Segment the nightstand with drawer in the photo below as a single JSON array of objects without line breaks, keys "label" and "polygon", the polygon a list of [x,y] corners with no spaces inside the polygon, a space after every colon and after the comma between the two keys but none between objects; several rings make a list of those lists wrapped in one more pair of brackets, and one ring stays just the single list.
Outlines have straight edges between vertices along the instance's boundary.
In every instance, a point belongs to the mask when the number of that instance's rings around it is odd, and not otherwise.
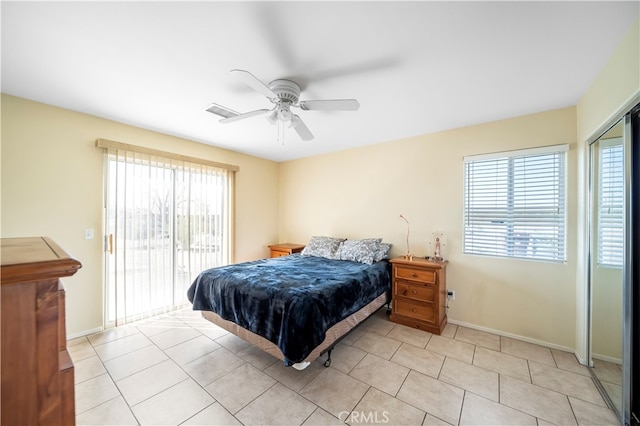
[{"label": "nightstand with drawer", "polygon": [[269,245],[270,253],[270,257],[272,258],[290,255],[292,254],[301,252],[304,249],[305,245],[286,243],[282,243],[284,244],[279,244]]},{"label": "nightstand with drawer", "polygon": [[392,312],[390,316],[391,321],[440,335],[447,323],[446,308],[446,261],[435,262],[422,258],[415,257],[410,260],[404,257],[398,257],[390,260],[392,267]]}]

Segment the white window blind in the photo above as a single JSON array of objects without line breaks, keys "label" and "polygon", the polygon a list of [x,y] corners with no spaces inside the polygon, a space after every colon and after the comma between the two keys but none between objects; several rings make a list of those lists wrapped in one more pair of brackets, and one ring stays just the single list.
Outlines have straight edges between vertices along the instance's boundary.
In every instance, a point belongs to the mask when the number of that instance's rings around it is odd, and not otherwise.
[{"label": "white window blind", "polygon": [[196,159],[168,154],[99,139],[97,146],[105,148],[106,161],[105,174],[106,192],[105,196],[107,248],[106,281],[106,324],[117,325],[176,309],[187,303],[186,290],[201,271],[229,263],[231,250],[232,204],[234,167],[205,160],[195,164]]},{"label": "white window blind", "polygon": [[566,155],[567,145],[480,156],[465,157],[464,178],[464,253],[469,254],[532,259],[560,262],[565,261],[566,209]]},{"label": "white window blind", "polygon": [[598,264],[604,266],[622,267],[624,255],[624,154],[621,139],[615,139],[601,142],[600,151],[598,190],[599,195],[597,224],[598,228]]}]

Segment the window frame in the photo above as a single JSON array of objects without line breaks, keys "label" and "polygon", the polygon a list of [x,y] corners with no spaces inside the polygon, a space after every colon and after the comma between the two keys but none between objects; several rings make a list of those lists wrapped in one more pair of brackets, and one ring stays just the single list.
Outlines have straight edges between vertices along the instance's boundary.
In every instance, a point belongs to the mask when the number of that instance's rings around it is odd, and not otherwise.
[{"label": "window frame", "polygon": [[[598,203],[596,223],[597,243],[596,250],[596,262],[599,267],[622,269],[624,262],[624,228],[625,224],[624,209],[624,146],[622,138],[612,138],[599,141],[598,150],[598,186],[597,191],[598,199]],[[612,151],[619,148],[620,152],[615,155],[621,159],[618,170],[621,181],[622,189],[615,200],[620,201],[620,209],[618,215],[614,215],[615,222],[610,220],[606,221],[611,225],[607,228],[614,228],[613,224],[618,224],[615,228],[620,230],[620,239],[613,241],[609,238],[606,239],[609,244],[603,244],[603,221],[602,223],[604,205],[611,206],[604,201],[605,196],[603,189],[604,182],[603,175],[603,171],[606,161],[603,153],[606,149]],[[610,248],[605,255],[603,252],[604,245]],[[609,189],[612,188],[609,181]],[[616,246],[619,250],[616,253]],[[611,158],[611,155],[605,158]]]},{"label": "window frame", "polygon": [[[472,255],[561,263],[567,263],[567,222],[568,210],[567,177],[569,144],[564,144],[526,149],[468,156],[463,158],[463,203],[462,250],[464,255]],[[543,196],[542,203],[528,200],[534,195]],[[544,168],[545,161],[554,166],[548,174]],[[542,190],[533,183],[543,183]],[[487,202],[489,193],[493,198],[491,202]],[[553,155],[548,161],[542,156]],[[483,185],[482,177],[489,177]],[[477,204],[476,208],[470,208],[470,204]],[[532,176],[540,176],[539,182]],[[492,177],[487,171],[496,173]],[[552,213],[554,209],[558,210],[557,214]]]}]

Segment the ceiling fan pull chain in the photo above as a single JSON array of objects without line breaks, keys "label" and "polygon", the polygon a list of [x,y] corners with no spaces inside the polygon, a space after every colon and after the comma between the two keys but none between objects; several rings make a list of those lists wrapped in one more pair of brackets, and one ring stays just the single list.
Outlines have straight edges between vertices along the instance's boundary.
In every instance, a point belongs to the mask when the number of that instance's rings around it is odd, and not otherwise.
[{"label": "ceiling fan pull chain", "polygon": [[285,122],[281,120],[278,120],[277,126],[278,132],[278,140],[281,144],[283,147],[285,143]]}]

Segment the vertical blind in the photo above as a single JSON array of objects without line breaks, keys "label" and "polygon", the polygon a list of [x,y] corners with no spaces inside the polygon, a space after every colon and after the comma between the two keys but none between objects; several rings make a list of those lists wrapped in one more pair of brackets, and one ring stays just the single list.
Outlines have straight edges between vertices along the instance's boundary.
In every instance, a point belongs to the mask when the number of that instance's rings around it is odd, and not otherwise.
[{"label": "vertical blind", "polygon": [[599,265],[606,266],[621,267],[623,264],[624,250],[624,153],[621,138],[607,141],[601,141],[600,150],[598,189],[599,198],[597,223],[598,229],[598,248],[597,253]]},{"label": "vertical blind", "polygon": [[566,207],[566,145],[469,157],[464,158],[464,253],[482,255],[534,259],[561,262],[565,261]]},{"label": "vertical blind", "polygon": [[202,270],[229,263],[230,257],[233,170],[156,155],[150,153],[133,151],[124,147],[106,148],[106,230],[108,236],[106,314],[107,323],[116,325],[172,310],[187,303],[186,292],[189,286]]}]

